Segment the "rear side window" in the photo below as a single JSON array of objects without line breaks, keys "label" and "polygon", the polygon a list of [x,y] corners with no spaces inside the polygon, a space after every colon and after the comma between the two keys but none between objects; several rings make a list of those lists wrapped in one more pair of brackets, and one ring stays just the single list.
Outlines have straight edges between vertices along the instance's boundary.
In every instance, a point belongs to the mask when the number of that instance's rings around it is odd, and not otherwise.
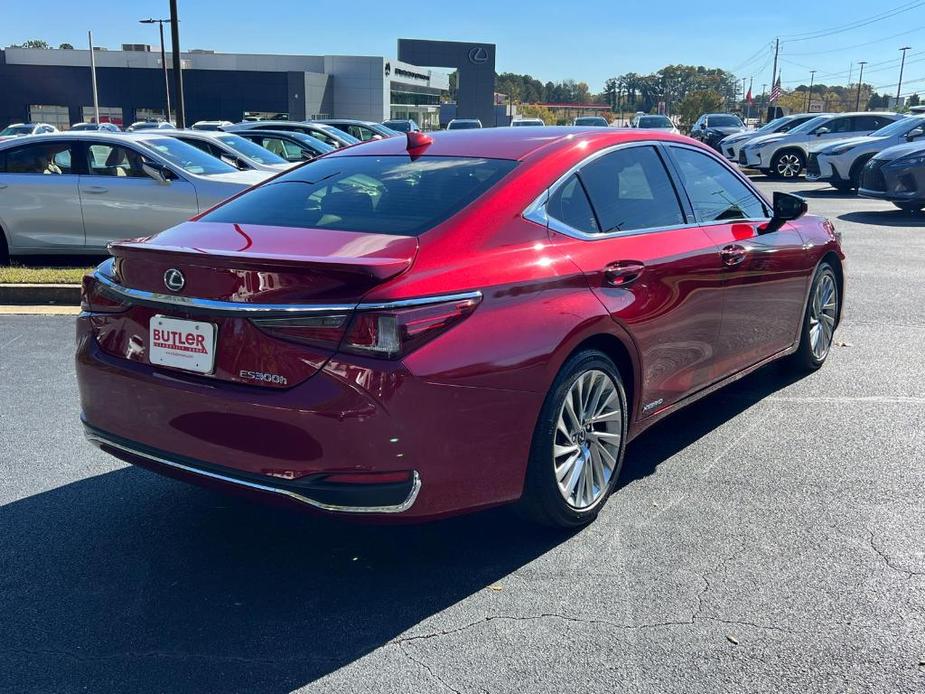
[{"label": "rear side window", "polygon": [[706,154],[686,148],[672,147],[671,149],[683,184],[691,203],[698,221],[706,223],[740,219],[761,219],[766,217],[765,205],[750,188],[722,164]]},{"label": "rear side window", "polygon": [[34,174],[59,175],[72,173],[72,155],[74,143],[57,140],[31,144],[6,151],[6,160],[5,169],[7,173],[16,174]]},{"label": "rear side window", "polygon": [[592,161],[580,170],[579,176],[587,192],[603,233],[670,226],[681,224],[685,222],[676,193],[662,161],[653,147],[641,146],[617,150]]},{"label": "rear side window", "polygon": [[454,157],[420,157],[414,160],[407,156],[345,156],[319,159],[227,203],[201,218],[203,221],[372,232],[397,235],[418,235],[440,223],[480,196],[514,168],[516,162],[508,160]]},{"label": "rear side window", "polygon": [[598,233],[600,229],[584,188],[577,176],[573,174],[551,195],[546,206],[547,215],[564,223],[574,229],[588,233]]}]

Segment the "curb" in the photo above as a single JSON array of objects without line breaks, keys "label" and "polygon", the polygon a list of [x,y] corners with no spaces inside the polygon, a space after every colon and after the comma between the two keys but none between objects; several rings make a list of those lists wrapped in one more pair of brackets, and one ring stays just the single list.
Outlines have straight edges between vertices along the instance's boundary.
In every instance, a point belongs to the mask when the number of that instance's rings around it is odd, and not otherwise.
[{"label": "curb", "polygon": [[0,284],[0,304],[7,305],[45,305],[49,304],[73,306],[79,306],[81,286],[76,284]]}]

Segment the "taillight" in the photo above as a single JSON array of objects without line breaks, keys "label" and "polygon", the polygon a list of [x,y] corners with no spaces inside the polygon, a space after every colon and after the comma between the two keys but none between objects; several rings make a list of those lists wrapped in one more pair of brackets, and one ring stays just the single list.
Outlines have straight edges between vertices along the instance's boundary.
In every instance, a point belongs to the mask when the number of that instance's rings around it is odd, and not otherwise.
[{"label": "taillight", "polygon": [[[82,280],[80,305],[82,311],[98,313],[119,313],[127,310],[130,306],[111,292],[106,291],[105,286],[97,280],[94,274],[86,274]],[[107,260],[98,267],[96,272],[106,272],[112,269],[112,260]]]},{"label": "taillight", "polygon": [[254,319],[254,323],[265,332],[275,337],[333,351],[338,347],[343,336],[349,317],[345,314],[330,314],[323,315],[293,318],[278,318]]},{"label": "taillight", "polygon": [[276,318],[254,319],[254,323],[267,333],[276,337],[334,351],[391,359],[402,357],[455,325],[472,313],[480,301],[480,296],[411,306],[391,306],[387,304],[381,308],[366,308],[361,304],[351,317],[344,314],[331,314],[293,318]]},{"label": "taillight", "polygon": [[359,311],[355,313],[341,345],[341,351],[364,355],[393,359],[409,353],[460,322],[473,312],[480,301],[477,297],[405,308]]}]

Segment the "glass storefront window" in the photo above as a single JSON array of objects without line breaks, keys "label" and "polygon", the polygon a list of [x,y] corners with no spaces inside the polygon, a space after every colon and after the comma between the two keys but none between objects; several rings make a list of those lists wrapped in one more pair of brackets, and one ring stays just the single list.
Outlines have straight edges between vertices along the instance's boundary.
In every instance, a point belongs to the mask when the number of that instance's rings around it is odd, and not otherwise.
[{"label": "glass storefront window", "polygon": [[[124,125],[122,107],[115,107],[99,106],[100,123],[112,123],[121,127]],[[82,120],[86,123],[91,123],[95,122],[95,111],[93,106],[84,106],[82,109]]]},{"label": "glass storefront window", "polygon": [[70,128],[70,123],[68,107],[64,106],[48,105],[29,105],[29,116],[30,122],[37,123],[46,123],[54,126],[59,130],[66,130]]},{"label": "glass storefront window", "polygon": [[168,120],[172,123],[176,123],[176,115],[174,111],[171,111],[170,118],[165,120],[164,115],[164,108],[135,108],[135,121],[145,121]]}]

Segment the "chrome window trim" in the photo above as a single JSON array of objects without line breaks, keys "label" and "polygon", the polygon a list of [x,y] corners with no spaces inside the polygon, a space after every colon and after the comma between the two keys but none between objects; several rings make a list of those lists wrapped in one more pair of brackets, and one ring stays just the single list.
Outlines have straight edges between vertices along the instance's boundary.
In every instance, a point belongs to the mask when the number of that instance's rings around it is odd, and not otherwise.
[{"label": "chrome window trim", "polygon": [[240,479],[201,469],[133,448],[111,440],[99,432],[85,428],[85,438],[96,446],[108,446],[141,458],[155,462],[178,470],[254,490],[282,495],[321,510],[342,513],[399,513],[407,510],[414,504],[421,488],[420,474],[412,469],[412,487],[408,496],[401,504],[389,506],[365,507],[358,507],[327,504],[290,490]]},{"label": "chrome window trim", "polygon": [[[610,232],[590,233],[576,229],[547,214],[546,207],[549,199],[566,181],[570,177],[582,168],[601,157],[618,150],[644,146],[650,146],[658,150],[671,142],[660,140],[635,140],[635,141],[616,144],[592,153],[569,169],[551,184],[521,213],[525,219],[545,226],[550,229],[579,240],[590,241],[626,236],[632,236],[702,226],[700,223],[691,222],[675,225],[643,228]],[[663,161],[666,175],[671,181],[672,175],[667,164]],[[683,217],[688,217],[679,199],[678,205]],[[664,156],[659,150],[658,155],[664,160]]]},{"label": "chrome window trim", "polygon": [[116,295],[140,303],[158,306],[173,306],[219,314],[248,315],[267,317],[274,315],[289,316],[295,315],[396,309],[471,299],[482,299],[482,291],[474,291],[442,295],[437,295],[383,302],[332,304],[264,304],[226,301],[157,293],[122,286],[98,270],[93,273],[93,277],[108,291]]}]

